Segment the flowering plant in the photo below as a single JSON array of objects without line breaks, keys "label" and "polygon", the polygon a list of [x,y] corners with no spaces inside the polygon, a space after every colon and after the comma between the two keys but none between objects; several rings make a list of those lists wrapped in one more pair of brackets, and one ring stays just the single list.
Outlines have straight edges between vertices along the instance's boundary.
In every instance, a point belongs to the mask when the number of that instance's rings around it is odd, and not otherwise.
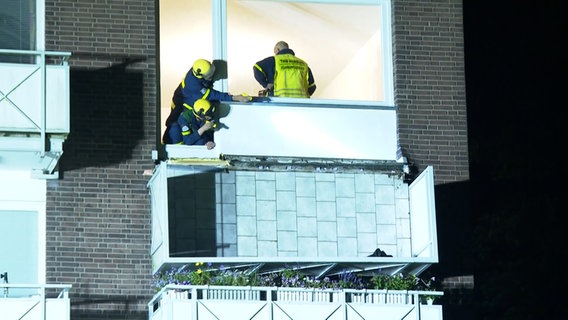
[{"label": "flowering plant", "polygon": [[327,277],[320,278],[302,273],[299,269],[289,268],[282,270],[260,275],[254,272],[227,269],[222,266],[218,269],[212,268],[212,264],[208,263],[206,269],[203,262],[197,262],[194,270],[190,270],[185,266],[181,268],[175,268],[159,273],[154,277],[155,283],[155,290],[158,291],[165,286],[169,284],[194,285],[249,286],[269,286],[284,287],[307,288],[332,289],[348,288],[357,289],[365,289],[367,285],[364,279],[349,271],[344,270],[341,274],[333,277]]},{"label": "flowering plant", "polygon": [[234,270],[226,268],[222,265],[218,268],[213,268],[210,262],[205,267],[203,262],[197,262],[194,270],[188,270],[187,266],[180,268],[173,268],[155,275],[155,290],[157,291],[169,284],[196,285],[246,286],[292,287],[297,288],[342,289],[376,289],[399,290],[436,290],[435,277],[425,281],[414,275],[401,273],[393,275],[378,272],[372,276],[362,277],[351,271],[343,270],[340,274],[319,278],[312,275],[304,274],[299,268],[287,268],[283,270],[262,274],[247,270]]},{"label": "flowering plant", "polygon": [[[158,274],[154,277],[155,281],[155,285],[158,291],[163,287],[169,284],[192,285],[199,285],[210,284],[212,276],[212,271],[202,269],[203,263],[199,262],[195,264],[197,270],[188,270],[184,268],[179,269],[175,268]],[[209,268],[212,264],[207,264]]]},{"label": "flowering plant", "polygon": [[354,289],[363,289],[366,287],[363,279],[352,272],[344,270],[338,275],[332,278],[327,276],[320,279],[314,276],[306,275],[301,272],[302,271],[291,269],[288,269],[272,275],[273,278],[281,280],[279,286],[284,287],[317,288],[322,289],[343,289],[347,288]]}]

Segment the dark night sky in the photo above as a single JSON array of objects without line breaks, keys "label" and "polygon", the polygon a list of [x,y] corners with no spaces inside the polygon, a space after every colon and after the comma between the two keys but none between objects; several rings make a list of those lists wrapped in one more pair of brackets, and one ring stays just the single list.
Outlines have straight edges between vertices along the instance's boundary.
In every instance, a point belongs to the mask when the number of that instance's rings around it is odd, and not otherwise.
[{"label": "dark night sky", "polygon": [[566,145],[565,117],[567,104],[564,97],[568,92],[565,81],[567,16],[565,1],[494,1],[464,0],[464,28],[469,141],[475,252],[475,291],[479,298],[476,319],[568,319],[563,302],[553,302],[543,290],[557,291],[566,288],[567,278],[561,264],[568,255],[564,217],[567,212],[559,206],[565,169],[563,150]]}]

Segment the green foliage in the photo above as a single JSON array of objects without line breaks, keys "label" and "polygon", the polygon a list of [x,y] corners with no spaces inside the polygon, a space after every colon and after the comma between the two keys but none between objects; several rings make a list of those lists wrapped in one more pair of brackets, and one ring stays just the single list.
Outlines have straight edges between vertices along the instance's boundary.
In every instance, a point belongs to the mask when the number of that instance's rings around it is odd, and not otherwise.
[{"label": "green foliage", "polygon": [[370,277],[360,277],[356,273],[345,270],[339,274],[329,277],[318,278],[304,273],[298,268],[288,268],[281,271],[263,274],[259,274],[245,270],[233,270],[222,267],[214,269],[210,263],[205,267],[203,262],[195,263],[194,271],[186,268],[174,269],[155,275],[155,286],[156,292],[168,284],[195,285],[240,286],[260,286],[327,289],[376,289],[399,290],[437,290],[434,276],[426,282],[415,275],[401,273],[393,275],[379,272]]},{"label": "green foliage", "polygon": [[393,275],[379,273],[373,276],[370,280],[371,285],[373,289],[401,290],[418,290],[419,278],[411,274],[405,274],[401,273]]},{"label": "green foliage", "polygon": [[257,274],[250,274],[244,271],[236,270],[231,270],[222,268],[211,278],[210,285],[229,286],[253,286],[258,285],[259,281]]},{"label": "green foliage", "polygon": [[206,269],[203,269],[203,262],[198,262],[200,263],[196,263],[197,271],[188,273],[189,282],[195,285],[205,285],[211,283],[212,272]]}]

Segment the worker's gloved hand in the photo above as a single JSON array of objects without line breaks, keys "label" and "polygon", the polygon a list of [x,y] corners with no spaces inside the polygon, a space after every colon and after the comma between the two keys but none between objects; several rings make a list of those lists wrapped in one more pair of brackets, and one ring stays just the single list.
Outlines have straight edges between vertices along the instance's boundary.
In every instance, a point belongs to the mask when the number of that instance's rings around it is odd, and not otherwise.
[{"label": "worker's gloved hand", "polygon": [[258,94],[259,97],[265,97],[269,96],[271,90],[273,89],[274,85],[272,83],[268,83],[265,89],[259,91]]},{"label": "worker's gloved hand", "polygon": [[201,127],[200,129],[204,130],[202,131],[204,132],[213,128],[214,128],[215,123],[211,121],[206,121]]},{"label": "worker's gloved hand", "polygon": [[243,102],[248,102],[252,100],[252,97],[251,97],[247,95],[242,94],[240,95],[233,95],[233,97],[232,97],[234,101]]},{"label": "worker's gloved hand", "polygon": [[216,121],[212,119],[211,120],[207,120],[206,123],[209,123],[211,125],[211,129],[216,129],[217,125]]},{"label": "worker's gloved hand", "polygon": [[211,141],[208,141],[205,145],[209,151],[210,150],[212,149],[216,146],[215,142]]}]

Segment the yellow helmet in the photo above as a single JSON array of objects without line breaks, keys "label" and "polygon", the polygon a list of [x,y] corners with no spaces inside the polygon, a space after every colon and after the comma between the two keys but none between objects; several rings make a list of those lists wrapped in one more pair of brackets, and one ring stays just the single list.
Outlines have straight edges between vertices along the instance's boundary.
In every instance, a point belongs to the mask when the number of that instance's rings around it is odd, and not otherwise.
[{"label": "yellow helmet", "polygon": [[192,67],[193,71],[193,74],[198,78],[204,78],[207,80],[211,80],[215,71],[215,66],[208,61],[204,59],[199,59],[194,62],[194,63]]},{"label": "yellow helmet", "polygon": [[206,115],[210,115],[214,110],[214,108],[212,108],[211,104],[208,100],[204,99],[198,99],[194,104],[193,109],[193,113],[196,115],[201,117]]}]

